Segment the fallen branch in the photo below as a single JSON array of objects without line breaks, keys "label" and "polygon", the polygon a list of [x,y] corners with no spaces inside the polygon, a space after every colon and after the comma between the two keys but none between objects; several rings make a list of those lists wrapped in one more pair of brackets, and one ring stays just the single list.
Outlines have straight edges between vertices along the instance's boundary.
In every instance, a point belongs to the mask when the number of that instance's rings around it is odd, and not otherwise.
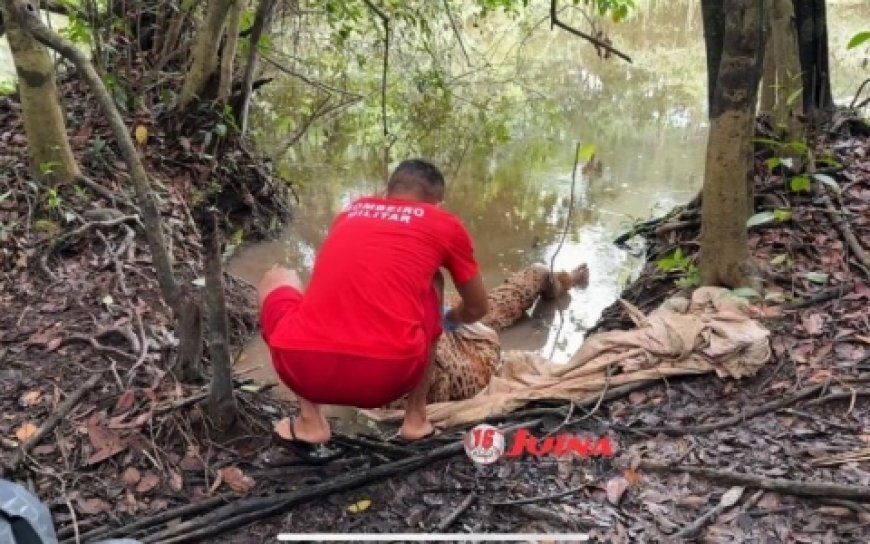
[{"label": "fallen branch", "polygon": [[866,396],[870,395],[870,390],[866,389],[858,389],[856,390],[836,392],[813,400],[806,403],[806,405],[811,406],[819,405],[825,403],[836,400],[842,400],[849,399],[854,403],[855,398],[859,396]]},{"label": "fallen branch", "polygon": [[437,532],[445,532],[455,521],[461,515],[477,501],[478,497],[476,493],[472,492],[466,496],[457,508],[448,515],[436,526]]},{"label": "fallen branch", "polygon": [[[127,525],[116,528],[101,527],[82,534],[80,538],[82,542],[87,542],[117,537],[121,535],[130,535],[173,520],[207,511],[229,502],[229,497],[224,494],[199,502],[172,509],[150,517],[141,519]],[[78,544],[75,539],[68,538],[58,544]]]},{"label": "fallen branch", "polygon": [[847,282],[821,291],[806,299],[797,302],[785,304],[783,308],[787,310],[799,309],[827,302],[834,299],[840,298],[854,290],[855,286],[854,282]]},{"label": "fallen branch", "polygon": [[688,474],[722,482],[730,485],[757,488],[773,492],[805,497],[815,497],[843,499],[859,502],[870,502],[870,487],[864,486],[823,482],[804,481],[770,478],[755,475],[724,470],[690,466],[670,465],[646,461],[640,461],[639,469],[655,472],[674,472]]},{"label": "fallen branch", "polygon": [[589,486],[583,485],[554,494],[538,496],[529,498],[503,501],[489,501],[488,504],[495,506],[514,506],[560,499],[577,493],[587,488]]},{"label": "fallen branch", "polygon": [[738,424],[748,419],[769,413],[808,397],[822,390],[825,384],[818,384],[802,389],[793,395],[767,403],[743,413],[722,420],[718,422],[693,426],[671,426],[634,428],[635,431],[653,434],[660,433],[670,436],[681,436],[687,434],[701,434],[717,430]]},{"label": "fallen branch", "polygon": [[[454,456],[464,450],[464,445],[460,440],[431,450],[426,453],[389,463],[348,473],[332,480],[289,492],[279,494],[269,497],[246,498],[218,509],[210,513],[179,524],[160,532],[141,538],[144,544],[152,543],[171,544],[195,541],[231,530],[255,521],[278,514],[293,506],[332,494],[354,489],[371,482],[424,467],[436,461]],[[506,427],[505,432],[522,427],[535,427],[542,421],[538,419]]]},{"label": "fallen branch", "polygon": [[724,494],[717,505],[709,510],[693,522],[687,525],[672,537],[678,539],[693,537],[705,526],[714,519],[726,509],[735,505],[742,495],[744,490],[742,487],[734,487]]},{"label": "fallen branch", "polygon": [[[15,472],[22,461],[29,451],[41,441],[48,433],[52,432],[63,419],[67,417],[72,410],[80,401],[85,394],[99,383],[102,378],[102,373],[95,373],[83,384],[71,394],[67,397],[38,429],[34,434],[21,443],[18,449],[12,456],[6,467],[7,472]],[[4,467],[0,463],[0,476],[2,476]]]},{"label": "fallen branch", "polygon": [[[860,263],[866,276],[870,279],[870,258],[852,231],[851,228],[842,215],[834,206],[827,191],[819,182],[813,185],[813,192],[823,203],[826,211],[830,217],[832,222],[840,233]],[[808,170],[811,175],[816,173],[814,156],[810,151],[810,159],[808,162]]]}]

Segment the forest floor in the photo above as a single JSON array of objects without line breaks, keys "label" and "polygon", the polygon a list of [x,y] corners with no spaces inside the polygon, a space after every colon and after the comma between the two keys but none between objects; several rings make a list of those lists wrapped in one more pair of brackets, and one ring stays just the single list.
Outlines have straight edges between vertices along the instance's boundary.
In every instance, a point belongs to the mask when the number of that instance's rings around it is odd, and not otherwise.
[{"label": "forest floor", "polygon": [[[181,385],[165,369],[176,345],[168,310],[161,299],[138,218],[108,195],[125,196],[128,179],[103,122],[72,81],[61,86],[71,105],[73,146],[92,184],[50,191],[30,180],[23,132],[13,98],[0,101],[0,277],[0,462],[4,477],[29,485],[51,509],[63,542],[91,542],[110,536],[131,536],[146,542],[273,542],[278,532],[588,532],[601,541],[663,541],[722,503],[698,531],[704,542],[870,542],[870,415],[865,384],[870,380],[870,279],[843,236],[843,224],[864,248],[870,247],[870,137],[851,134],[846,122],[818,145],[817,156],[828,151],[841,166],[826,168],[820,193],[791,191],[782,165],[770,172],[763,153],[758,159],[757,210],[788,209],[750,229],[752,254],[771,274],[762,299],[751,299],[756,316],[770,330],[774,359],[759,375],[737,381],[708,375],[663,382],[602,403],[592,414],[549,403],[516,412],[502,422],[525,425],[539,436],[553,430],[608,436],[618,445],[614,458],[565,460],[522,458],[479,469],[464,454],[457,430],[409,447],[344,436],[349,456],[321,467],[308,466],[272,445],[271,423],[295,410],[259,386],[236,377],[239,425],[229,434],[211,426],[203,404],[208,384]],[[189,209],[221,164],[248,164],[258,180],[270,177],[262,161],[241,148],[214,149],[208,125],[193,138],[178,136],[158,114],[129,116],[128,124],[149,126],[145,163],[158,185],[161,211],[170,231],[177,272],[188,282],[200,277],[199,237]],[[677,291],[675,272],[660,272],[655,262],[678,246],[691,258],[697,250],[699,210],[685,207],[636,231],[650,242],[647,268],[623,296],[646,312]],[[241,188],[228,236],[240,229],[248,240],[268,235],[287,216],[261,184],[254,192]],[[226,275],[231,340],[236,351],[258,330],[252,287]],[[756,478],[746,482],[639,466],[636,460],[728,470]],[[595,331],[629,326],[617,305],[607,310]],[[773,491],[762,478],[802,481]],[[820,491],[805,482],[840,484]]]}]

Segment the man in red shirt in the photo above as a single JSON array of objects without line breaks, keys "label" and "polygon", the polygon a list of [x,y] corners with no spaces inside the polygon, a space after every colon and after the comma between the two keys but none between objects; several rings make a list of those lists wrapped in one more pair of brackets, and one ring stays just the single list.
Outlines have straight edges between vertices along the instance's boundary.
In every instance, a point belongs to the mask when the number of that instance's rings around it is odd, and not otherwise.
[{"label": "man in red shirt", "polygon": [[[280,421],[275,432],[297,445],[323,444],[331,439],[329,425],[321,411],[320,404],[378,408],[409,394],[400,436],[407,441],[420,439],[435,431],[426,415],[425,406],[435,347],[444,327],[479,321],[488,311],[486,294],[470,236],[460,219],[441,208],[445,190],[443,174],[429,162],[408,159],[399,165],[390,177],[385,197],[363,197],[349,204],[334,221],[316,259],[305,295],[297,272],[275,267],[265,274],[258,288],[262,331],[279,378],[299,397],[300,413],[298,419]],[[443,313],[443,279],[439,268],[448,269],[462,302]]]}]

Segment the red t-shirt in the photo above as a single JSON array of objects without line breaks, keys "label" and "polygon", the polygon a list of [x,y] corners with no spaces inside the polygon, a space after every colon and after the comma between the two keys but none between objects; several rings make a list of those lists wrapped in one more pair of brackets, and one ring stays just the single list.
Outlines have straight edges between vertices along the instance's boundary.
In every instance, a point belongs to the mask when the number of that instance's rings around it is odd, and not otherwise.
[{"label": "red t-shirt", "polygon": [[431,300],[434,276],[440,267],[446,268],[456,284],[466,283],[479,272],[470,236],[462,222],[454,215],[435,205],[387,198],[367,197],[352,202],[336,218],[316,258],[310,280],[298,312],[293,312],[279,323],[268,340],[272,348],[319,351],[389,359],[411,358],[426,354],[428,339],[423,325],[425,301]]}]

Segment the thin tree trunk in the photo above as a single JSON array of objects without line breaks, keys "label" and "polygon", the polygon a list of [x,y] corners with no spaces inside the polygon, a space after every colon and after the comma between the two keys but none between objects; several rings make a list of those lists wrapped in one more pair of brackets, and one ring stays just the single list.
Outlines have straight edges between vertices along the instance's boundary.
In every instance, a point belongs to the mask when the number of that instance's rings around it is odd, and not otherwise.
[{"label": "thin tree trunk", "polygon": [[247,130],[249,110],[254,76],[257,66],[258,56],[258,45],[261,35],[268,26],[276,0],[259,0],[254,22],[252,26],[249,38],[250,43],[243,81],[242,96],[238,116],[241,135],[245,135]]},{"label": "thin tree trunk", "polygon": [[158,71],[162,69],[168,61],[178,44],[185,23],[189,14],[199,1],[197,0],[183,0],[180,11],[172,18],[161,47],[159,58],[155,68]]},{"label": "thin tree trunk", "polygon": [[764,111],[773,114],[776,130],[788,141],[803,139],[802,125],[799,120],[803,112],[802,101],[798,95],[802,85],[795,18],[794,5],[792,0],[766,0],[766,6],[770,13],[767,44],[765,51],[764,71],[761,106]]},{"label": "thin tree trunk", "polygon": [[222,54],[219,85],[217,100],[224,103],[229,99],[233,80],[234,64],[239,34],[241,15],[244,4],[243,0],[234,0],[229,13],[226,31],[226,40]]},{"label": "thin tree trunk", "polygon": [[200,225],[203,241],[205,285],[205,304],[209,330],[209,349],[212,365],[212,375],[209,396],[209,412],[218,427],[225,430],[231,426],[235,419],[237,412],[233,391],[231,361],[228,339],[228,324],[226,312],[222,267],[222,252],[215,211],[210,209],[200,211]]},{"label": "thin tree trunk", "polygon": [[798,44],[803,84],[803,104],[805,112],[814,120],[825,120],[833,104],[830,80],[826,9],[825,0],[796,0],[794,5],[797,27]]},{"label": "thin tree trunk", "polygon": [[751,285],[749,276],[754,272],[748,249],[746,223],[752,202],[753,158],[751,141],[754,133],[756,105],[764,47],[763,30],[763,3],[750,0],[725,0],[723,7],[729,15],[725,22],[721,59],[710,114],[710,126],[702,201],[702,221],[700,267],[703,284],[733,287]]},{"label": "thin tree trunk", "polygon": [[195,99],[199,98],[217,67],[217,58],[219,43],[225,27],[228,13],[234,0],[210,0],[207,7],[206,17],[199,29],[194,42],[191,63],[185,76],[180,95],[179,106],[183,109],[189,106]]},{"label": "thin tree trunk", "polygon": [[721,62],[724,30],[725,14],[723,0],[702,0],[701,5],[702,10],[703,30],[705,42],[708,80],[708,112],[713,110],[713,99],[719,72],[719,67]]},{"label": "thin tree trunk", "polygon": [[[72,152],[66,130],[65,121],[54,77],[53,64],[47,49],[29,34],[10,14],[11,6],[9,0],[4,0],[5,21],[9,44],[18,77],[23,122],[33,169],[36,175],[53,183],[68,183],[80,175],[80,171]],[[38,4],[34,3],[34,9],[38,9]]]},{"label": "thin tree trunk", "polygon": [[[72,43],[46,27],[39,18],[36,6],[26,0],[6,0],[12,18],[38,40],[72,62],[95,96],[99,105],[107,119],[129,170],[145,227],[145,233],[163,298],[174,311],[177,323],[190,323],[198,310],[197,305],[187,290],[183,290],[173,274],[171,258],[165,242],[160,215],[155,203],[150,182],[125,124],[112,99],[90,60]],[[201,336],[194,338],[180,331],[179,354],[196,355],[201,348]],[[176,368],[181,368],[180,374],[189,378],[186,368],[192,364],[195,369],[199,361],[180,358],[176,363]]]}]

